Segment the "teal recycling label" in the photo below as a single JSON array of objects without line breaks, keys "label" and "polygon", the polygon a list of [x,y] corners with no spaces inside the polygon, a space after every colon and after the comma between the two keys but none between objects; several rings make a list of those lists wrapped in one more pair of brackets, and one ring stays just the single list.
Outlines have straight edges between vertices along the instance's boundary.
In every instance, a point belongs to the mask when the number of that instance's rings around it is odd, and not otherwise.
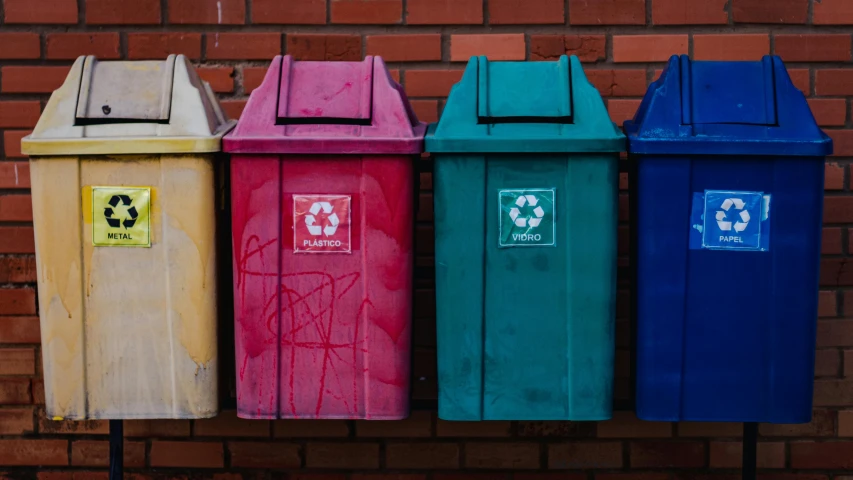
[{"label": "teal recycling label", "polygon": [[556,246],[555,189],[532,189],[509,189],[499,190],[499,247],[534,246]]}]

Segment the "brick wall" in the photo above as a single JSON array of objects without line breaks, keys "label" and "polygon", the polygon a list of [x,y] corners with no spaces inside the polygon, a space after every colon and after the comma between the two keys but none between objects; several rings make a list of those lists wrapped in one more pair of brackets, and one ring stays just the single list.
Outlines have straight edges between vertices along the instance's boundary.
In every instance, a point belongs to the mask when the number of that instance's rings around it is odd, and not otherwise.
[{"label": "brick wall", "polygon": [[[827,164],[814,420],[807,425],[761,425],[758,455],[762,478],[788,480],[853,480],[853,270],[846,262],[853,249],[853,203],[848,175],[853,150],[851,36],[852,0],[2,0],[0,39],[0,333],[0,477],[52,480],[106,478],[107,428],[106,422],[56,422],[44,418],[28,166],[19,149],[19,139],[33,127],[50,92],[62,81],[73,58],[92,53],[103,59],[151,59],[182,52],[196,62],[233,117],[238,116],[251,90],[259,85],[269,58],[283,52],[309,60],[357,60],[366,54],[383,55],[406,88],[421,119],[435,122],[447,94],[470,55],[483,54],[502,60],[544,60],[566,53],[578,55],[586,64],[588,76],[604,95],[614,121],[621,122],[633,114],[641,96],[671,53],[691,53],[695,59],[756,59],[769,52],[783,56],[798,87],[805,92],[819,122],[835,140],[836,155]],[[612,421],[599,423],[539,422],[448,423],[435,419],[434,297],[432,289],[431,184],[425,172],[419,221],[415,378],[414,397],[427,407],[401,422],[240,421],[231,410],[210,421],[126,421],[126,468],[138,478],[297,478],[301,480],[569,480],[626,480],[737,479],[740,424],[641,423],[627,410],[618,411]],[[629,405],[628,286],[622,275],[619,293],[617,406]],[[624,192],[620,201],[620,253],[627,254],[628,199]]]}]

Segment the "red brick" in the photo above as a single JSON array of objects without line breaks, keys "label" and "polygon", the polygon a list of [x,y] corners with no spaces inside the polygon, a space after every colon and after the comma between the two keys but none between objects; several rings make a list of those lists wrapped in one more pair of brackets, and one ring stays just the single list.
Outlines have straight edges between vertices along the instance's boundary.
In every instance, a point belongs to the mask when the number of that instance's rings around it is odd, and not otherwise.
[{"label": "red brick", "polygon": [[839,350],[835,349],[820,349],[816,351],[815,368],[815,377],[837,377],[841,371],[842,363],[842,357]]},{"label": "red brick", "polygon": [[822,286],[831,287],[846,286],[853,285],[853,265],[849,264],[846,258],[822,258],[820,262],[820,271],[819,284]]},{"label": "red brick", "polygon": [[28,128],[34,126],[38,120],[41,112],[39,101],[0,101],[0,128]]},{"label": "red brick", "polygon": [[647,441],[649,442],[630,442],[630,467],[637,468],[665,467],[672,468],[700,468],[705,466],[705,446],[699,441],[681,442]]},{"label": "red brick", "polygon": [[411,105],[413,110],[420,121],[428,123],[435,122],[439,120],[438,111],[438,100],[410,100]]},{"label": "red brick", "polygon": [[482,0],[407,0],[406,21],[409,25],[426,24],[435,25],[468,24],[483,24],[483,4]]},{"label": "red brick", "polygon": [[835,291],[820,291],[818,299],[819,301],[818,313],[819,317],[835,317],[838,315],[837,306],[837,296]]},{"label": "red brick", "polygon": [[569,24],[574,25],[645,25],[645,0],[597,0],[593,2],[586,0],[569,0]]},{"label": "red brick", "polygon": [[585,72],[588,79],[595,87],[603,97],[628,97],[632,96],[639,97],[643,96],[646,90],[646,71],[639,69],[621,69],[617,70],[607,69],[587,69]]},{"label": "red brick", "polygon": [[809,106],[816,120],[820,126],[841,126],[845,125],[847,108],[846,101],[842,99],[808,98],[808,102]]},{"label": "red brick", "polygon": [[813,23],[819,25],[853,25],[853,3],[850,3],[849,0],[821,0],[813,2]]},{"label": "red brick", "polygon": [[244,60],[268,60],[281,53],[281,35],[277,33],[209,33],[205,35],[206,43],[206,59],[211,60],[229,60],[233,59]]},{"label": "red brick", "polygon": [[[853,377],[853,350],[843,350],[843,375],[846,377]],[[839,413],[839,422],[840,420],[840,412]],[[848,424],[850,421],[848,418]],[[853,427],[853,425],[849,426]]]},{"label": "red brick", "polygon": [[[853,347],[853,320],[820,320],[817,324],[817,347]],[[851,306],[847,302],[849,297],[845,296],[845,310],[850,310]]]},{"label": "red brick", "polygon": [[548,446],[548,469],[588,469],[621,468],[623,464],[623,450],[621,442],[573,442],[569,443],[553,444]]},{"label": "red brick", "polygon": [[330,19],[333,24],[399,24],[402,20],[402,0],[331,0],[331,12]]},{"label": "red brick", "polygon": [[656,25],[699,25],[722,24],[728,23],[728,16],[726,8],[727,0],[653,0],[652,5],[652,22]]},{"label": "red brick", "polygon": [[124,432],[125,437],[168,437],[172,436],[183,437],[190,435],[190,422],[187,420],[124,420]]},{"label": "red brick", "polygon": [[297,468],[301,467],[300,446],[296,444],[280,443],[238,442],[228,442],[228,448],[231,459],[231,466],[235,467],[256,468]]},{"label": "red brick", "polygon": [[13,254],[28,253],[34,253],[34,236],[32,227],[8,227],[0,226],[0,253],[9,253]]},{"label": "red brick", "polygon": [[0,464],[7,466],[63,466],[68,465],[68,440],[28,439],[0,439]]},{"label": "red brick", "polygon": [[257,24],[326,24],[326,0],[253,0],[252,5],[252,23]]},{"label": "red brick", "polygon": [[468,468],[501,469],[540,469],[540,452],[539,445],[535,443],[499,443],[469,442],[466,447],[464,466]]},{"label": "red brick", "polygon": [[530,60],[554,60],[563,55],[576,55],[581,62],[597,62],[606,59],[606,40],[604,35],[530,35]]},{"label": "red brick", "polygon": [[[741,442],[710,442],[710,468],[740,468],[742,464],[742,451],[743,447]],[[757,468],[763,469],[774,468],[785,468],[785,444],[780,442],[760,442],[757,446]]]},{"label": "red brick", "polygon": [[614,35],[612,39],[613,49],[613,61],[617,63],[644,62],[666,62],[672,55],[687,54],[688,50],[688,35]]},{"label": "red brick", "polygon": [[306,447],[306,467],[311,468],[354,469],[374,469],[379,468],[379,445],[375,443],[308,443]]},{"label": "red brick", "polygon": [[196,70],[201,79],[209,83],[214,92],[226,93],[234,91],[234,67],[203,67]]},{"label": "red brick", "polygon": [[9,317],[0,317],[0,343],[13,344],[35,344],[40,343],[40,337],[39,318],[36,316],[11,316]]},{"label": "red brick", "polygon": [[86,420],[80,421],[64,419],[65,420],[55,420],[48,418],[45,409],[40,408],[38,414],[38,429],[41,434],[54,434],[95,435],[105,435],[109,433],[109,422],[106,420]]},{"label": "red brick", "polygon": [[287,53],[297,60],[309,60],[324,61],[328,60],[351,61],[358,61],[362,59],[362,43],[360,35],[335,34],[331,35],[319,34],[290,34],[286,35]]},{"label": "red brick", "polygon": [[8,378],[0,378],[0,405],[23,405],[32,403],[31,384],[31,379],[14,377]]},{"label": "red brick", "polygon": [[155,467],[178,467],[201,468],[223,468],[223,445],[219,442],[190,442],[160,441],[156,440],[151,443],[150,458],[150,466]]},{"label": "red brick", "polygon": [[389,443],[386,447],[386,467],[390,469],[454,469],[459,468],[460,460],[460,454],[459,445],[455,443]]},{"label": "red brick", "polygon": [[681,422],[677,424],[678,436],[683,437],[740,437],[742,434],[742,424],[738,423],[728,422]]},{"label": "red brick", "polygon": [[503,24],[511,24],[515,25],[526,24],[565,24],[564,0],[488,0],[489,23],[494,25]]},{"label": "red brick", "polygon": [[407,70],[405,73],[405,88],[408,95],[412,97],[443,97],[448,95],[452,86],[462,79],[463,70]]},{"label": "red brick", "polygon": [[[109,441],[77,440],[72,442],[71,465],[76,466],[101,467],[109,467]],[[124,441],[123,450],[123,455],[124,467],[129,468],[140,468],[145,466],[145,442]]]},{"label": "red brick", "polygon": [[116,59],[120,58],[119,43],[119,33],[58,33],[46,35],[46,58],[51,59],[73,60],[82,55],[95,55],[101,60]]},{"label": "red brick", "polygon": [[132,1],[122,0],[86,0],[86,24],[115,25],[128,25],[161,24],[160,0],[136,0]]},{"label": "red brick", "polygon": [[467,61],[473,56],[485,55],[491,60],[524,60],[526,55],[524,34],[487,34],[483,35],[451,35],[451,61]]},{"label": "red brick", "polygon": [[432,422],[433,416],[431,412],[427,411],[413,411],[407,419],[399,421],[389,422],[384,422],[364,420],[356,422],[356,434],[360,437],[380,437],[401,438],[428,437],[432,435]]},{"label": "red brick", "polygon": [[35,33],[19,32],[14,33],[0,33],[0,59],[39,59],[41,52],[39,35]]},{"label": "red brick", "polygon": [[11,289],[0,289],[0,312],[5,315],[24,315],[36,313],[35,304],[35,290],[28,288],[13,288]]},{"label": "red brick", "polygon": [[5,23],[12,24],[78,24],[78,18],[77,0],[3,0]]},{"label": "red brick", "polygon": [[24,407],[22,408],[4,408],[0,409],[0,435],[19,435],[34,433],[34,414],[33,407]]},{"label": "red brick", "polygon": [[770,54],[770,39],[768,34],[711,34],[707,35],[693,34],[694,58],[698,60],[760,60],[762,56]]},{"label": "red brick", "polygon": [[505,421],[471,422],[445,421],[438,419],[436,426],[436,436],[441,437],[510,437],[511,422]]},{"label": "red brick", "polygon": [[306,437],[345,437],[349,435],[349,429],[348,422],[340,420],[303,420],[277,420],[273,422],[273,432],[275,438]]},{"label": "red brick", "polygon": [[808,6],[809,0],[777,0],[770,2],[763,0],[732,0],[732,15],[735,23],[757,23],[780,24],[805,24],[807,20]]},{"label": "red brick", "polygon": [[814,390],[814,405],[823,407],[846,406],[853,405],[853,380],[847,379],[843,380],[823,379],[819,379],[815,381]]},{"label": "red brick", "polygon": [[853,156],[853,130],[826,130],[825,133],[832,138],[834,151],[833,156]]},{"label": "red brick", "polygon": [[194,436],[201,437],[207,436],[244,437],[270,437],[271,431],[270,421],[241,419],[236,416],[236,411],[231,410],[222,412],[216,417],[208,419],[199,419],[194,421]]},{"label": "red brick", "polygon": [[841,235],[841,228],[824,228],[822,234],[822,244],[821,253],[825,255],[837,255],[842,253]]},{"label": "red brick", "polygon": [[627,120],[631,119],[639,107],[641,102],[639,99],[635,100],[609,99],[607,103],[611,120],[615,123],[620,126]]},{"label": "red brick", "polygon": [[255,89],[259,87],[263,81],[267,71],[267,67],[247,67],[242,68],[242,81],[243,91],[245,94],[249,94]]},{"label": "red brick", "polygon": [[788,68],[788,73],[794,86],[807,95],[811,95],[811,83],[810,72],[808,68],[800,69]]},{"label": "red brick", "polygon": [[246,105],[246,100],[224,100],[220,102],[220,104],[223,110],[228,117],[228,118],[237,119],[239,118]]},{"label": "red brick", "polygon": [[428,61],[440,61],[442,56],[441,47],[441,34],[415,34],[413,35],[371,35],[367,37],[367,43],[366,54],[380,56],[387,62]]},{"label": "red brick", "polygon": [[775,53],[787,62],[849,62],[851,58],[851,36],[847,34],[776,34],[775,39]]},{"label": "red brick", "polygon": [[824,223],[828,224],[835,223],[853,223],[853,196],[829,196],[824,198]]},{"label": "red brick", "polygon": [[215,2],[208,0],[169,0],[168,17],[168,23],[177,24],[206,24],[237,25],[245,23],[245,0],[219,0]]},{"label": "red brick", "polygon": [[170,54],[182,54],[193,60],[198,60],[201,56],[201,34],[195,33],[127,33],[128,45],[128,58],[132,60],[151,59],[164,59]]},{"label": "red brick", "polygon": [[[853,437],[853,410],[843,410],[838,412],[839,418],[838,437]],[[853,351],[853,350],[849,350],[848,353]]]},{"label": "red brick", "polygon": [[633,412],[622,411],[618,411],[613,413],[612,419],[604,422],[599,422],[597,431],[600,438],[639,438],[672,437],[672,424],[668,422],[647,422],[639,420]]},{"label": "red brick", "polygon": [[34,404],[39,405],[45,405],[44,382],[42,378],[32,379],[32,399]]},{"label": "red brick", "polygon": [[791,467],[797,469],[853,469],[853,442],[837,441],[839,442],[792,442],[790,446]]},{"label": "red brick", "polygon": [[853,95],[853,69],[818,69],[815,73],[815,94],[822,96],[838,96]]},{"label": "red brick", "polygon": [[40,66],[36,67],[14,66],[8,66],[1,69],[0,74],[2,77],[2,82],[0,85],[0,90],[4,93],[51,93],[63,83],[69,70],[69,67],[48,67]]},{"label": "red brick", "polygon": [[30,194],[13,194],[11,195],[0,195],[0,221],[10,221],[28,222],[32,221],[32,206]]}]

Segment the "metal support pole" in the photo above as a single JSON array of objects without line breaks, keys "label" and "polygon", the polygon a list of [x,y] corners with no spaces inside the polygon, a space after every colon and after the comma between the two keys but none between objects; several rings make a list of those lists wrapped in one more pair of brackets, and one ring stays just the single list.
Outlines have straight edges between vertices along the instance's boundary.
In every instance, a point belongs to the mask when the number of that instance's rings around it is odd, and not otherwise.
[{"label": "metal support pole", "polygon": [[109,480],[123,480],[123,420],[109,420]]},{"label": "metal support pole", "polygon": [[756,476],[758,424],[753,422],[745,422],[743,425],[742,462],[742,480],[755,480]]}]

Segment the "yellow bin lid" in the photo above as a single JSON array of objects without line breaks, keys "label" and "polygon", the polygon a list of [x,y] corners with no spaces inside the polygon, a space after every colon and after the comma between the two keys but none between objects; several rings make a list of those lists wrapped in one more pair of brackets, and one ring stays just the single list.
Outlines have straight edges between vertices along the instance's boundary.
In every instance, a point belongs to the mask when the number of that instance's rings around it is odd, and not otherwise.
[{"label": "yellow bin lid", "polygon": [[164,61],[126,61],[100,62],[93,56],[82,56],[77,59],[61,87],[53,92],[32,134],[21,140],[22,153],[30,155],[136,154],[217,152],[221,150],[221,137],[237,123],[228,119],[218,103],[208,83],[201,80],[184,55],[171,55]]}]

